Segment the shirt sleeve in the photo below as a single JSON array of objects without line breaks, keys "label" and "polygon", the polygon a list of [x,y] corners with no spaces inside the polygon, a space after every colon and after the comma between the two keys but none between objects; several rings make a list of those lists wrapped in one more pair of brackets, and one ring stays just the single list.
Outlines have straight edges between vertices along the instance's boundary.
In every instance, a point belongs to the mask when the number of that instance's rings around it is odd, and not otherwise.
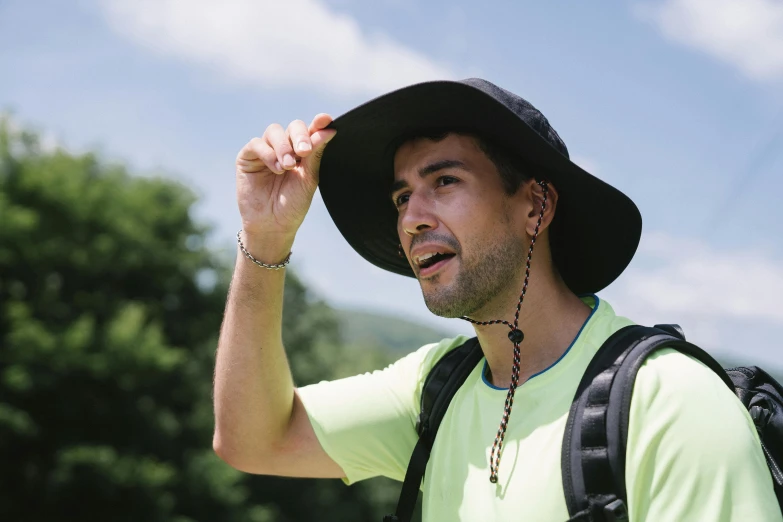
[{"label": "shirt sleeve", "polygon": [[717,375],[702,363],[674,350],[662,350],[648,359],[638,372],[631,404],[626,463],[626,480],[631,522],[697,521],[702,522],[782,522],[783,518],[774,491],[771,475],[767,467],[755,428],[747,410]]},{"label": "shirt sleeve", "polygon": [[300,388],[299,393],[317,437],[324,450],[346,473],[344,480],[347,484],[382,475],[402,482],[413,450],[418,438],[415,425],[418,414],[421,384],[435,361],[450,349],[462,343],[457,338],[426,346],[406,356],[382,370],[333,381],[326,381]]}]

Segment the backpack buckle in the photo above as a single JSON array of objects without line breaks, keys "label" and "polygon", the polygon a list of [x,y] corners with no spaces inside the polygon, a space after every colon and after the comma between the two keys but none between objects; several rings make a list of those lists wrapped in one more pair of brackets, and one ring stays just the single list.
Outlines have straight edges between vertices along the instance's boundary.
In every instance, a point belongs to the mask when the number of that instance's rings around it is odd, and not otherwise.
[{"label": "backpack buckle", "polygon": [[420,437],[423,436],[426,431],[428,431],[429,423],[429,415],[423,411],[418,414],[416,421],[416,425],[415,428]]},{"label": "backpack buckle", "polygon": [[616,499],[603,508],[605,519],[608,522],[628,522],[629,520],[627,508],[624,502],[620,499]]}]

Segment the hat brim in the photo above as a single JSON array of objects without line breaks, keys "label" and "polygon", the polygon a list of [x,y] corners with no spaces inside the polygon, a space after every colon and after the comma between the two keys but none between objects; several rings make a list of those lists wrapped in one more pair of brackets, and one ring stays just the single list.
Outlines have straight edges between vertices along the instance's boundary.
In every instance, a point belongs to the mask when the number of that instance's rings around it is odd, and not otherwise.
[{"label": "hat brim", "polygon": [[397,212],[391,201],[389,192],[393,179],[393,147],[400,137],[426,129],[450,128],[473,132],[486,137],[522,157],[537,168],[536,177],[546,179],[556,187],[559,196],[555,218],[551,226],[550,239],[553,261],[568,287],[576,294],[594,293],[606,287],[620,275],[634,256],[640,239],[642,222],[638,208],[625,194],[585,171],[552,146],[507,107],[480,89],[460,82],[436,81],[406,87],[374,99],[338,117],[330,126],[338,131],[323,153],[320,174],[320,189],[326,207],[338,229],[355,251],[372,264],[398,274],[415,277],[407,259],[398,255]]}]

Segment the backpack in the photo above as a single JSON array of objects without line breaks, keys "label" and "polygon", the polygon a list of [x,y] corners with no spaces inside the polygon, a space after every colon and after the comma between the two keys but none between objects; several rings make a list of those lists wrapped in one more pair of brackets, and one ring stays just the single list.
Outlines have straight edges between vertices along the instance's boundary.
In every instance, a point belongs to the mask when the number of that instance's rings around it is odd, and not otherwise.
[{"label": "backpack", "polygon": [[[636,374],[649,355],[661,348],[672,348],[697,359],[717,373],[748,410],[759,433],[762,447],[772,478],[779,505],[783,509],[783,387],[764,371],[756,366],[724,369],[705,351],[686,341],[682,329],[677,325],[657,325],[652,328],[632,324],[621,329],[607,339],[590,362],[579,384],[569,412],[562,445],[561,471],[570,522],[628,522],[628,515],[625,482],[625,456],[631,401]],[[452,398],[483,356],[478,340],[473,338],[443,356],[428,374],[422,389],[421,409],[416,428],[419,436],[406,473],[395,514],[384,516],[384,522],[410,522],[416,504],[418,492],[437,430]]]}]

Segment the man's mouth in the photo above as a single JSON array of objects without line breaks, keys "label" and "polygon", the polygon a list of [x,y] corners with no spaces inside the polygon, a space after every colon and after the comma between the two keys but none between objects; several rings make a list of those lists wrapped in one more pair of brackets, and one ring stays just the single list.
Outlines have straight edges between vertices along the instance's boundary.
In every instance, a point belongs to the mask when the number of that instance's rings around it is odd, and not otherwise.
[{"label": "man's mouth", "polygon": [[436,253],[426,254],[421,256],[417,259],[417,263],[419,270],[419,277],[427,277],[432,275],[439,271],[443,267],[456,255],[452,253],[444,253],[434,252]]}]

